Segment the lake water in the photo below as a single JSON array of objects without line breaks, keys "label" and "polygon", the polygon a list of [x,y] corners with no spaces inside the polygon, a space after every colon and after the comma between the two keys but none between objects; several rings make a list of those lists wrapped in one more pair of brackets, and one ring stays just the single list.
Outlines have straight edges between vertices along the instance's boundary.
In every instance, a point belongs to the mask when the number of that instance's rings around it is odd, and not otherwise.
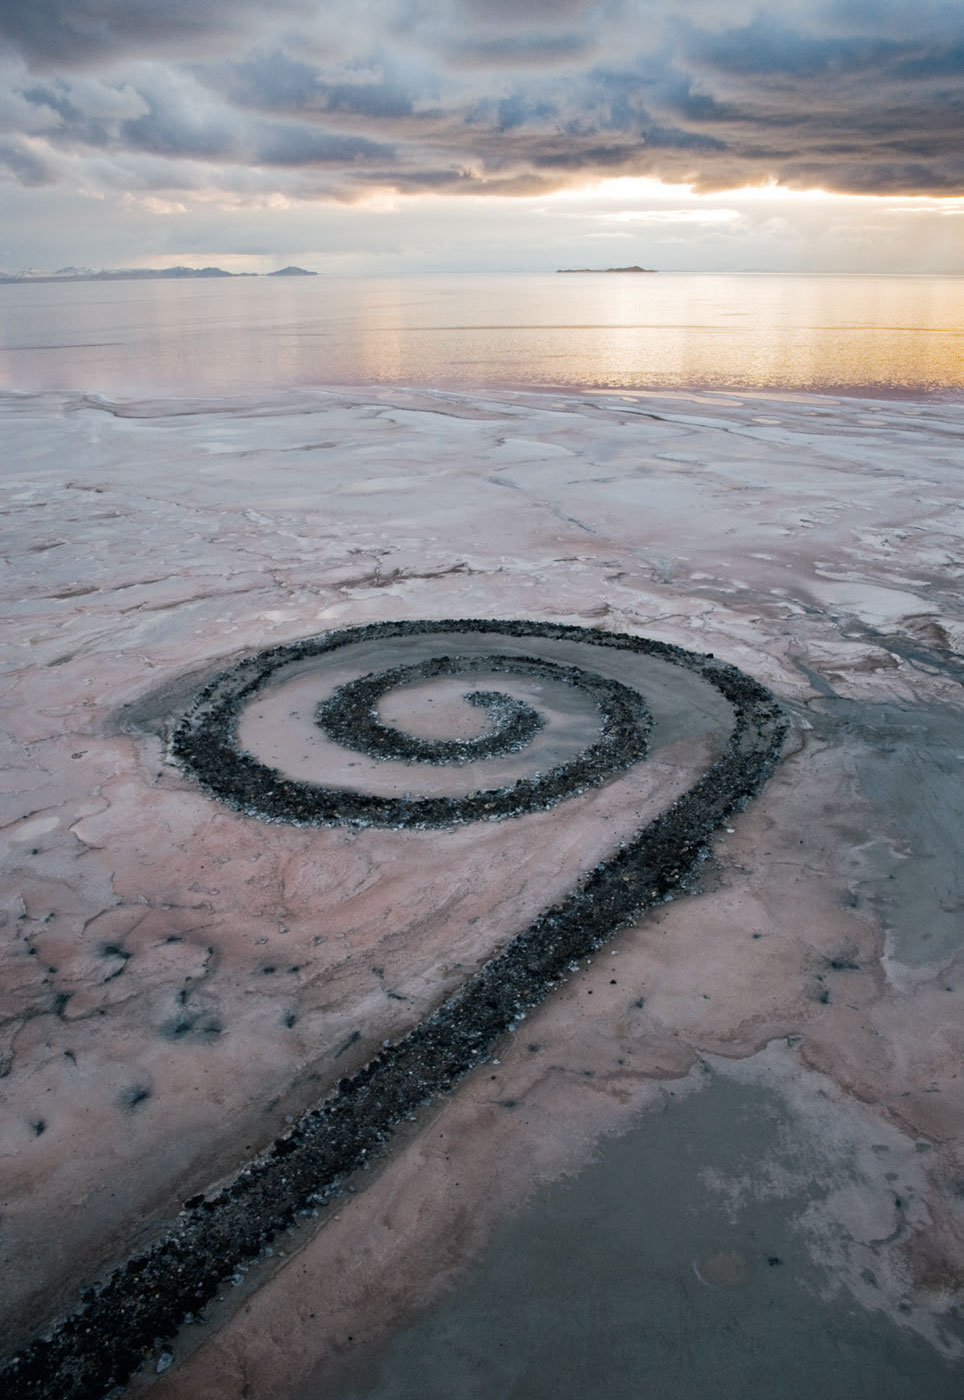
[{"label": "lake water", "polygon": [[0,385],[17,390],[68,389],[109,394],[154,392],[232,394],[305,386],[373,383],[433,385],[452,388],[503,387],[780,389],[891,395],[964,390],[964,278],[915,277],[597,275],[440,275],[373,279],[311,278],[0,285]]}]

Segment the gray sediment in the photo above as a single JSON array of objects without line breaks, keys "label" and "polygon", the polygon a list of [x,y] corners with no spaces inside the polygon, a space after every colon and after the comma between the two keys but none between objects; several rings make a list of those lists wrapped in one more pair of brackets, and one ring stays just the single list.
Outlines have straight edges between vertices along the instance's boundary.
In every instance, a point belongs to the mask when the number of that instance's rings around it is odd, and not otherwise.
[{"label": "gray sediment", "polygon": [[[737,1066],[708,1056],[626,1132],[598,1143],[591,1162],[576,1175],[544,1186],[495,1231],[483,1254],[448,1294],[406,1324],[380,1348],[352,1348],[340,1371],[299,1389],[296,1400],[498,1400],[523,1396],[528,1400],[768,1400],[959,1400],[963,1369],[915,1332],[849,1294],[821,1249],[810,1249],[807,1223],[843,1183],[856,1194],[878,1200],[896,1195],[888,1176],[909,1176],[892,1137],[868,1113],[828,1097],[818,1076],[794,1099],[764,1067],[779,1061],[779,1046]],[[866,1132],[873,1175],[858,1152],[842,1161],[818,1130],[843,1125],[858,1143]]]}]

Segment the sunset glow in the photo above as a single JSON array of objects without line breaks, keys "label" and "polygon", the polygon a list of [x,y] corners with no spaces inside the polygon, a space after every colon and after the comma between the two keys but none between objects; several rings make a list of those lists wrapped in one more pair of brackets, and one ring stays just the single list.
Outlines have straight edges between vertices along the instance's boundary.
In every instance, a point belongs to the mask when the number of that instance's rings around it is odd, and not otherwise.
[{"label": "sunset glow", "polygon": [[536,271],[575,261],[608,238],[664,270],[964,272],[964,251],[950,231],[964,195],[960,108],[950,93],[960,72],[962,9],[936,0],[913,7],[791,0],[774,17],[743,1],[730,6],[625,0],[576,0],[517,12],[506,4],[445,0],[425,7],[398,0],[323,7],[285,0],[268,13],[252,3],[169,4],[159,11],[108,0],[61,5],[12,0],[1,13],[0,179],[5,182],[0,268],[176,262],[217,252],[239,266],[296,257],[323,271]]}]

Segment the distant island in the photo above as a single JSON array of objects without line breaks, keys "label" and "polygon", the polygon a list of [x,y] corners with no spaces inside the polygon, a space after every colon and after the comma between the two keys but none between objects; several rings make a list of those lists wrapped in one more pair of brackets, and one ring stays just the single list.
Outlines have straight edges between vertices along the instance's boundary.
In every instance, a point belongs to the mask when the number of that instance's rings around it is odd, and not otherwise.
[{"label": "distant island", "polygon": [[596,274],[600,273],[613,274],[623,273],[646,274],[655,274],[656,270],[633,265],[625,267],[597,268],[564,268],[555,270],[559,274],[585,274],[589,273]]},{"label": "distant island", "polygon": [[66,267],[52,273],[41,273],[30,271],[18,273],[0,273],[0,283],[34,283],[145,280],[171,280],[266,276],[278,277],[317,276],[316,272],[290,265],[267,274],[232,273],[220,268],[209,266],[201,268],[182,266],[159,269],[146,268],[142,269],[97,270],[88,268]]}]

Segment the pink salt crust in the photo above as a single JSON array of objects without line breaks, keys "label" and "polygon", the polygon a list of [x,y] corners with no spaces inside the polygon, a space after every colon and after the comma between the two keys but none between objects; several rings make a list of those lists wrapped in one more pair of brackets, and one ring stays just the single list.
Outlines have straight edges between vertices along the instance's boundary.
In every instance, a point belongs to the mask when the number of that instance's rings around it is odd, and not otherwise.
[{"label": "pink salt crust", "polygon": [[[912,1210],[880,1256],[881,1306],[952,1355],[964,1260],[959,1180],[964,1154],[962,971],[959,945],[908,953],[889,878],[914,857],[905,810],[876,805],[861,764],[877,751],[864,730],[828,725],[826,707],[842,700],[864,717],[883,705],[926,716],[955,714],[960,688],[943,662],[961,649],[948,578],[961,407],[792,397],[486,395],[369,391],[285,395],[257,404],[107,403],[70,395],[11,396],[0,402],[11,447],[11,660],[4,685],[3,943],[0,947],[0,1070],[5,1109],[0,1152],[5,1347],[14,1348],[172,1219],[184,1198],[209,1189],[387,1040],[400,1035],[642,820],[685,788],[714,752],[714,740],[665,743],[642,768],[543,814],[440,832],[296,828],[228,811],[168,761],[163,736],[126,726],[123,706],[264,646],[384,618],[533,617],[655,637],[733,661],[793,707],[787,758],[758,799],[718,838],[703,892],[662,907],[577,971],[452,1097],[432,1106],[359,1192],[284,1240],[174,1343],[175,1365],[137,1380],[164,1400],[299,1393],[445,1288],[535,1185],[583,1165],[600,1136],[627,1130],[707,1054],[762,1064],[778,1041],[799,1083],[822,1083],[851,1110],[854,1145],[872,1139],[876,1123],[928,1148]],[[921,920],[949,898],[946,869],[921,896]],[[858,1256],[842,1282],[859,1297]]]}]

